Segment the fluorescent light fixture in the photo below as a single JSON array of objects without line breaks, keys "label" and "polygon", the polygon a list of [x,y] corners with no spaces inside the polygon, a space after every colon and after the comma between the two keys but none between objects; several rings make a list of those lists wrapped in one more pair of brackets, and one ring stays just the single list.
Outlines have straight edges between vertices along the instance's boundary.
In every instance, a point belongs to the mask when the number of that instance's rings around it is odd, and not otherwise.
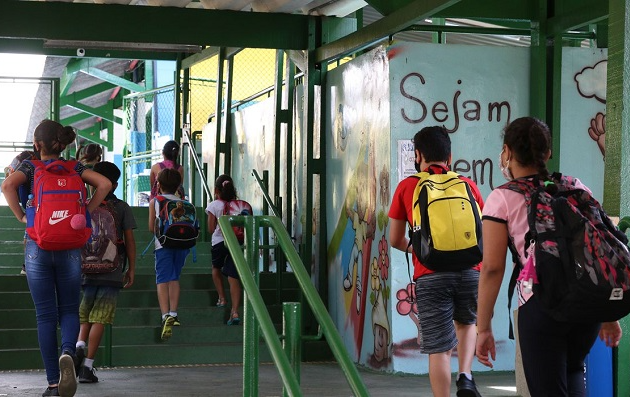
[{"label": "fluorescent light fixture", "polygon": [[198,45],[172,44],[148,43],[118,42],[96,41],[53,40],[44,39],[43,48],[87,49],[110,50],[142,51],[161,52],[173,52],[196,53],[201,51],[202,47]]}]

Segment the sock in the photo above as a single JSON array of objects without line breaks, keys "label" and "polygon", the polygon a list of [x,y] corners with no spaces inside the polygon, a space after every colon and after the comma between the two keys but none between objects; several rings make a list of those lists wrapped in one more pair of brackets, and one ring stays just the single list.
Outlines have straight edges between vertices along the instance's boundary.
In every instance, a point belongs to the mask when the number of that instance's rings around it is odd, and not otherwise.
[{"label": "sock", "polygon": [[91,370],[93,367],[93,365],[94,359],[91,359],[85,358],[83,364],[86,367]]},{"label": "sock", "polygon": [[79,341],[76,343],[76,347],[77,349],[80,348],[85,348],[86,346],[86,345],[85,341]]},{"label": "sock", "polygon": [[169,314],[168,312],[163,314],[162,315],[162,320],[165,320],[166,318]]},{"label": "sock", "polygon": [[461,372],[458,376],[458,377],[462,375],[464,375],[468,380],[472,380],[473,379],[472,374],[468,373]]},{"label": "sock", "polygon": [[170,311],[168,314],[173,317],[177,317],[177,312],[175,311]]}]

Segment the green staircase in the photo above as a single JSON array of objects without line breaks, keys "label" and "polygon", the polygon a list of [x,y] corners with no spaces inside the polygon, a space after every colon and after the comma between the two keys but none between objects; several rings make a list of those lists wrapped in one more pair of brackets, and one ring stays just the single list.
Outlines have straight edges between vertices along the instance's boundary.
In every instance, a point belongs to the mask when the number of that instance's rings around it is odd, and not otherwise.
[{"label": "green staircase", "polygon": [[[96,361],[97,366],[183,365],[192,364],[241,363],[243,358],[243,330],[241,326],[226,326],[230,308],[216,308],[217,295],[211,277],[211,246],[209,242],[200,241],[197,245],[197,262],[193,264],[192,255],[188,256],[181,278],[181,293],[178,311],[182,326],[174,328],[173,336],[166,343],[160,340],[160,312],[157,299],[152,249],[143,257],[139,256],[153,236],[148,230],[147,207],[132,207],[138,226],[135,232],[138,254],[134,286],[120,292],[114,325],[106,331]],[[4,319],[0,331],[0,370],[29,369],[43,368],[37,340],[35,313],[25,277],[19,274],[23,259],[23,245],[24,225],[17,221],[8,207],[0,207],[0,257],[0,315]],[[292,273],[283,273],[281,282],[275,273],[260,274],[260,290],[277,329],[280,330],[282,301],[300,301],[300,292]],[[304,343],[303,356],[305,360],[329,360],[332,356],[326,343],[322,341],[309,341]],[[261,339],[261,361],[270,361],[269,354]],[[203,214],[202,209],[198,209],[198,214]],[[282,288],[279,294],[278,285]],[[228,292],[227,281],[225,287]]]}]

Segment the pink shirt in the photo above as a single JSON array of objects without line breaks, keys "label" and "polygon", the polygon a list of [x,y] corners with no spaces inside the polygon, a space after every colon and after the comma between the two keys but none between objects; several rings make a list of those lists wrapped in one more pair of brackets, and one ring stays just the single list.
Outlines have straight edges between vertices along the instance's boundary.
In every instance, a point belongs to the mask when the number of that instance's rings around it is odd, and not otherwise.
[{"label": "pink shirt", "polygon": [[[524,254],[525,240],[525,235],[529,229],[527,218],[527,210],[524,195],[507,189],[496,188],[490,193],[485,202],[482,212],[484,221],[489,220],[507,224],[508,233],[508,237],[513,243],[521,259],[522,264],[525,265],[526,258]],[[526,293],[521,282],[517,281],[516,287],[519,306],[525,303],[532,295],[532,293]],[[589,189],[577,179],[574,179],[576,188],[583,189],[590,193]]]}]

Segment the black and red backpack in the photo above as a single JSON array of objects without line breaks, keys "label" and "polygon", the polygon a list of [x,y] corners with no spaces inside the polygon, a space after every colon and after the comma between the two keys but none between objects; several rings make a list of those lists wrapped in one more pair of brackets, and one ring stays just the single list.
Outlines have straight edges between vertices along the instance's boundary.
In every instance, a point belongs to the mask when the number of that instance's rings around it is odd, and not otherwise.
[{"label": "black and red backpack", "polygon": [[[525,236],[525,252],[530,251],[533,243],[535,270],[538,282],[533,284],[533,298],[538,299],[545,311],[558,321],[581,322],[607,322],[617,320],[630,313],[630,255],[627,245],[629,238],[614,225],[597,200],[586,190],[577,187],[575,178],[552,174],[551,181],[542,181],[538,178],[521,178],[513,180],[499,187],[523,194],[527,207],[529,230]],[[516,263],[508,292],[510,302],[518,273],[526,260],[515,254]]]}]

